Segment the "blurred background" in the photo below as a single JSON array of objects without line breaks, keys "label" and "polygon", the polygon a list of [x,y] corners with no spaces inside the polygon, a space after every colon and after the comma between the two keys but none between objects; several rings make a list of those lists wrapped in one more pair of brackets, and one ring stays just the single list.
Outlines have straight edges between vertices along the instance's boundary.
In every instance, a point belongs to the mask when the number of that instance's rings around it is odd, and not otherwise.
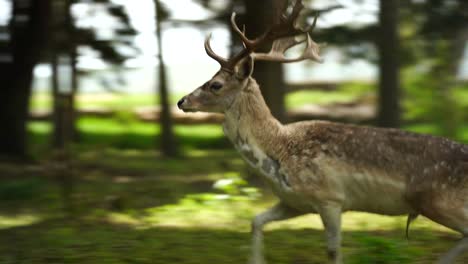
[{"label": "blurred background", "polygon": [[[221,132],[222,116],[202,113],[185,114],[176,109],[176,101],[211,78],[220,66],[205,54],[203,42],[206,35],[213,31],[212,46],[225,57],[238,50],[241,44],[230,28],[229,19],[232,12],[238,13],[239,24],[246,24],[247,35],[254,38],[269,26],[282,0],[11,0],[0,1],[0,263],[245,263],[249,254],[250,219],[276,201],[272,193],[243,162]],[[468,143],[468,2],[464,0],[303,0],[307,10],[303,13],[302,22],[309,23],[318,15],[317,27],[311,35],[317,43],[327,43],[322,52],[325,63],[300,62],[295,64],[257,63],[254,74],[274,115],[283,122],[317,119],[386,127],[397,127],[405,130],[442,136]],[[412,225],[409,242],[404,238],[405,217],[387,217],[361,213],[345,213],[344,218],[344,253],[347,263],[432,263],[458,239],[457,234],[422,218]],[[326,259],[324,237],[319,217],[313,215],[268,225],[266,238],[267,258],[271,263],[324,263]],[[468,263],[467,253],[459,262]],[[301,49],[291,51],[291,57]]]}]

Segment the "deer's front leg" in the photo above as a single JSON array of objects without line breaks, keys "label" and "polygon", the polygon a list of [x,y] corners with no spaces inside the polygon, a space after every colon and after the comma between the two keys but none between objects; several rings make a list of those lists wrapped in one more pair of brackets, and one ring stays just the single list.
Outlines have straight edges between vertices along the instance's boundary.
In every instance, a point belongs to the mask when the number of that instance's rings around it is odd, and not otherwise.
[{"label": "deer's front leg", "polygon": [[249,263],[252,264],[264,264],[265,262],[263,254],[263,226],[270,222],[284,220],[305,214],[298,211],[287,206],[280,202],[273,207],[266,211],[260,214],[255,217],[252,222],[252,250],[251,257]]},{"label": "deer's front leg", "polygon": [[341,264],[342,262],[342,258],[340,249],[341,245],[341,212],[342,214],[341,206],[333,204],[331,205],[327,205],[321,208],[320,215],[325,229],[327,242],[327,247],[328,255],[330,263]]}]

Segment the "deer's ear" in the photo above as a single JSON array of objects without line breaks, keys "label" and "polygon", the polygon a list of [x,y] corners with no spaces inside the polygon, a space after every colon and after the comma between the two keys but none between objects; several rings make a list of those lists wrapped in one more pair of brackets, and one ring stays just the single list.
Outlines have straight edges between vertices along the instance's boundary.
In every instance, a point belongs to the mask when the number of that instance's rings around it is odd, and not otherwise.
[{"label": "deer's ear", "polygon": [[252,75],[254,67],[254,61],[252,57],[250,56],[240,61],[236,67],[235,72],[235,74],[238,79],[243,79],[241,80],[248,78]]}]

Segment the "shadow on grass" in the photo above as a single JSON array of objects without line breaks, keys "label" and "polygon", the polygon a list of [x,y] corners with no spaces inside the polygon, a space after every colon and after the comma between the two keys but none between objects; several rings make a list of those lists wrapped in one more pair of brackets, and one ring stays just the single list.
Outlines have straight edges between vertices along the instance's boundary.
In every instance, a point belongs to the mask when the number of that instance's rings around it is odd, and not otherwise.
[{"label": "shadow on grass", "polygon": [[[13,164],[0,164],[0,201],[0,210],[6,213],[13,214],[23,211],[50,214],[60,212],[64,202],[64,192],[68,192],[76,209],[80,215],[87,215],[97,209],[122,211],[127,210],[138,210],[176,203],[187,195],[209,192],[213,192],[213,185],[216,180],[226,178],[225,174],[241,171],[244,167],[243,163],[234,151],[194,151],[187,157],[183,159],[164,159],[158,152],[141,150],[94,149],[86,151],[79,151],[74,155],[73,169],[58,175],[55,169],[56,163],[52,160],[33,170]],[[64,190],[70,186],[64,186],[63,178],[70,179],[71,190]]]},{"label": "shadow on grass", "polygon": [[[224,230],[190,228],[170,228],[158,227],[139,229],[102,222],[79,221],[65,222],[58,220],[51,220],[29,226],[0,230],[0,263],[7,263],[129,263],[140,263],[165,264],[169,263],[192,264],[204,264],[215,263],[232,264],[245,263],[249,254],[250,233]],[[343,248],[346,263],[359,263],[363,264],[378,263],[433,263],[437,257],[453,245],[456,238],[442,233],[434,233],[429,230],[412,230],[413,238],[409,243],[404,240],[401,229],[386,231],[345,231],[343,235],[344,239]],[[314,229],[284,230],[266,231],[266,255],[269,263],[280,264],[298,264],[326,263],[324,236],[323,231]],[[457,263],[468,263],[468,257],[466,253]]]}]

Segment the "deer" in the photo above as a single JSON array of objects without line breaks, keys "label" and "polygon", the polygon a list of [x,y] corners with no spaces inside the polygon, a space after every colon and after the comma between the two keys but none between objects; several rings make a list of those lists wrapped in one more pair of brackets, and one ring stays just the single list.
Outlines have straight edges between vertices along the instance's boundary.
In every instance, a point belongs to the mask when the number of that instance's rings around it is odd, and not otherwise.
[{"label": "deer", "polygon": [[[316,26],[317,16],[311,26],[301,27],[298,21],[304,6],[301,0],[296,0],[288,11],[282,12],[281,18],[260,36],[250,39],[237,25],[235,12],[231,17],[231,26],[243,43],[243,48],[228,59],[215,53],[210,45],[211,35],[207,36],[204,44],[207,55],[219,63],[221,68],[210,80],[178,101],[177,105],[183,112],[211,112],[224,114],[223,131],[247,164],[255,169],[280,200],[273,207],[255,216],[252,221],[252,242],[249,263],[256,264],[266,263],[263,253],[263,227],[270,222],[284,220],[312,213],[320,216],[324,227],[328,260],[332,263],[344,263],[341,251],[341,216],[346,211],[358,211],[392,216],[408,215],[407,230],[411,221],[420,215],[460,233],[463,238],[439,259],[438,263],[451,263],[468,248],[468,146],[445,138],[408,132],[394,128],[380,128],[314,120],[283,124],[272,115],[262,95],[258,84],[252,76],[255,61],[269,61],[281,63],[289,63],[307,60],[322,62],[320,47],[309,34]],[[305,46],[302,54],[296,57],[287,56],[285,52],[296,46]],[[270,52],[258,52],[261,46],[271,45]]]}]

